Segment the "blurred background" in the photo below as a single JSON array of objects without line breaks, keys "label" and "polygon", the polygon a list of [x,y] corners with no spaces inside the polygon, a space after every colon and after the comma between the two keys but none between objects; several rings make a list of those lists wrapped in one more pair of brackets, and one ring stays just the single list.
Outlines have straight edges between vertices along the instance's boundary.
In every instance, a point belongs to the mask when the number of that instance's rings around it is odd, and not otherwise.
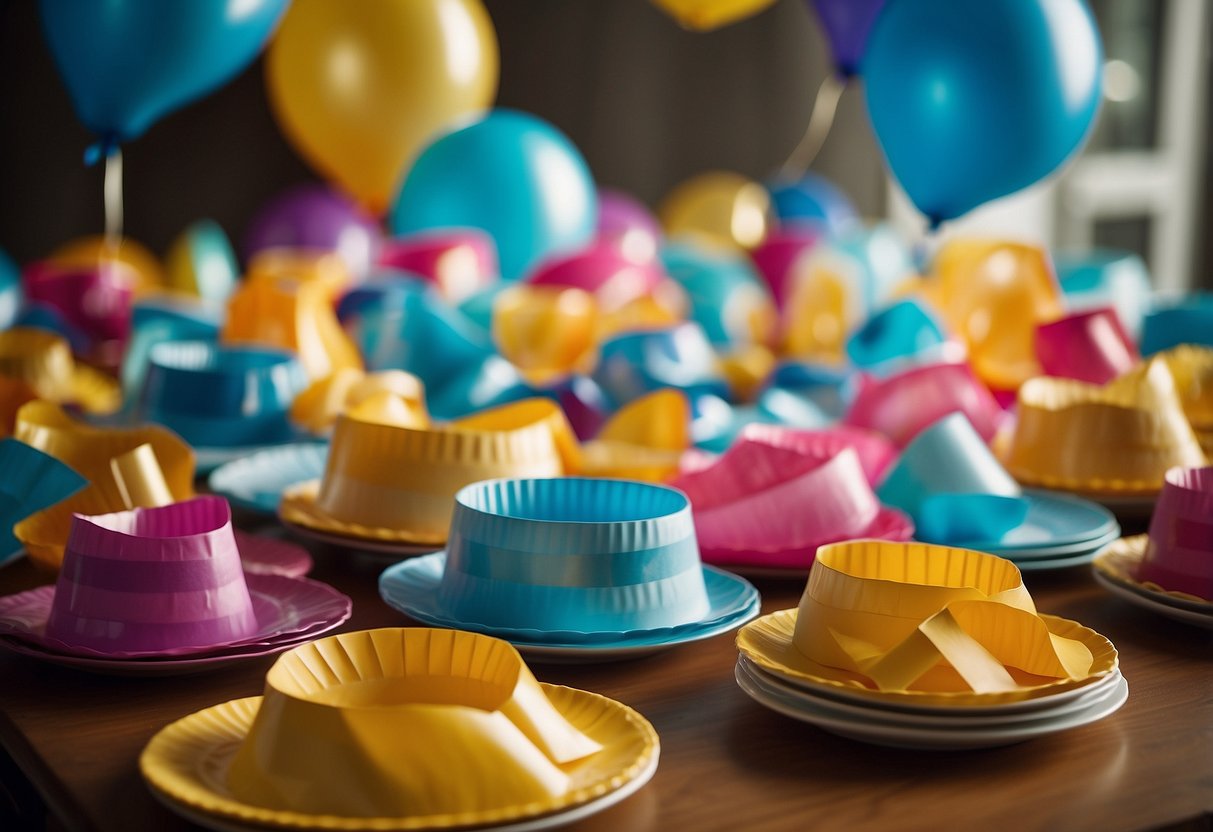
[{"label": "blurred background", "polygon": [[[502,70],[498,105],[535,112],[564,130],[583,151],[600,185],[623,188],[653,205],[675,184],[700,171],[724,168],[765,180],[784,162],[804,131],[817,88],[831,68],[823,37],[803,0],[782,0],[755,18],[706,34],[685,32],[644,0],[485,0],[500,38]],[[979,210],[948,232],[988,230],[1061,248],[1114,247],[1141,253],[1161,290],[1213,287],[1213,198],[1213,156],[1208,139],[1213,19],[1207,0],[1090,0],[1105,42],[1105,100],[1095,134],[1081,158],[1047,183]],[[203,216],[216,219],[236,242],[258,206],[288,185],[316,179],[286,143],[269,113],[261,59],[232,83],[162,120],[125,149],[126,233],[160,253],[187,224]],[[81,161],[90,136],[77,120],[45,44],[34,0],[0,1],[0,135],[0,245],[20,263],[43,256],[65,241],[102,230],[102,171]],[[832,133],[812,168],[840,184],[868,217],[889,217],[913,236],[922,224],[889,182],[857,86],[844,94]]]}]

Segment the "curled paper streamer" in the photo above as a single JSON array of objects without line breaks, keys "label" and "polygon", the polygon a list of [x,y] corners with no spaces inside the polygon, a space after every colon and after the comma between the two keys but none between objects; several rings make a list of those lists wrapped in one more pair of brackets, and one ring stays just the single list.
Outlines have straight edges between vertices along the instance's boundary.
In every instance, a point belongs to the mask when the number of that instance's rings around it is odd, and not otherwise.
[{"label": "curled paper streamer", "polygon": [[57,503],[87,486],[87,480],[68,466],[53,457],[14,439],[9,438],[0,441],[0,531],[0,558],[20,550],[20,543],[10,531],[17,522]]},{"label": "curled paper streamer", "polygon": [[321,434],[330,429],[340,414],[380,395],[386,395],[396,400],[399,406],[388,404],[382,406],[392,409],[394,422],[402,426],[422,428],[428,427],[430,421],[426,408],[424,386],[416,376],[400,370],[389,370],[368,374],[354,368],[344,368],[323,379],[314,382],[297,396],[291,406],[290,417],[292,423],[314,434]]},{"label": "curled paper streamer", "polygon": [[310,379],[318,380],[344,368],[363,369],[362,359],[353,343],[341,328],[332,305],[334,286],[322,279],[301,282],[251,275],[229,300],[227,321],[221,333],[221,341],[231,344],[254,344],[285,349],[297,353]]},{"label": "curled paper streamer", "polygon": [[742,437],[711,467],[678,477],[671,484],[685,492],[692,501],[697,535],[707,562],[741,565],[807,568],[812,562],[818,546],[833,541],[858,537],[908,539],[914,528],[900,513],[882,508],[873,494],[853,449],[847,447],[822,457],[797,449],[772,445]]},{"label": "curled paper streamer", "polygon": [[640,397],[615,413],[594,439],[582,445],[583,473],[589,476],[614,477],[660,482],[677,472],[682,455],[691,445],[691,408],[685,396],[679,390],[665,389]]},{"label": "curled paper streamer", "polygon": [[530,382],[542,384],[574,372],[586,372],[593,363],[598,305],[594,295],[582,289],[564,286],[513,285],[497,295],[493,307],[492,331],[494,340],[502,356],[515,365]]},{"label": "curled paper streamer", "polygon": [[29,399],[28,391],[33,391],[37,397],[56,403],[77,404],[86,411],[96,413],[112,413],[121,406],[121,390],[116,380],[85,365],[77,365],[67,341],[52,333],[38,329],[14,328],[0,333],[0,375],[8,382],[3,390],[11,409]]},{"label": "curled paper streamer", "polygon": [[14,437],[70,465],[90,482],[88,486],[68,499],[30,517],[15,526],[14,532],[36,564],[45,569],[58,570],[73,514],[98,515],[127,509],[127,501],[114,476],[112,460],[145,444],[151,445],[174,500],[183,500],[193,495],[194,455],[188,445],[167,429],[152,425],[128,429],[98,428],[73,420],[54,404],[39,401],[24,405],[18,414]]},{"label": "curled paper streamer", "polygon": [[[227,783],[236,797],[261,807],[336,816],[375,817],[476,812],[559,798],[569,787],[571,777],[560,767],[601,751],[603,746],[572,726],[550,701],[511,645],[496,639],[457,631],[418,629],[384,629],[337,635],[301,646],[281,657],[267,675],[262,706],[228,773]],[[404,746],[426,748],[425,754],[399,754]]]},{"label": "curled paper streamer", "polygon": [[1163,363],[1153,362],[1148,370],[1102,387],[1067,380],[1042,377],[1029,381],[1019,391],[1018,414],[1006,457],[1007,468],[1021,483],[1093,493],[1118,494],[1155,494],[1162,486],[1165,472],[1173,466],[1203,467],[1206,457],[1182,410],[1170,372]]},{"label": "curled paper streamer", "polygon": [[[455,493],[470,482],[509,476],[556,476],[580,468],[577,440],[557,404],[547,399],[529,399],[488,410],[448,425],[419,429],[385,423],[377,416],[368,419],[356,409],[338,418],[323,478],[291,488],[283,496],[279,511],[283,520],[310,528],[358,538],[425,544],[440,544],[446,539]],[[373,400],[363,405],[377,407]]]},{"label": "curled paper streamer", "polygon": [[925,545],[858,541],[822,547],[800,603],[793,644],[797,650],[812,661],[865,676],[880,690],[903,690],[918,686],[926,690],[970,690],[979,694],[1011,691],[1022,685],[1087,677],[1093,662],[1091,650],[1078,641],[1054,636],[1040,621],[1017,568],[1009,561],[972,551]]}]

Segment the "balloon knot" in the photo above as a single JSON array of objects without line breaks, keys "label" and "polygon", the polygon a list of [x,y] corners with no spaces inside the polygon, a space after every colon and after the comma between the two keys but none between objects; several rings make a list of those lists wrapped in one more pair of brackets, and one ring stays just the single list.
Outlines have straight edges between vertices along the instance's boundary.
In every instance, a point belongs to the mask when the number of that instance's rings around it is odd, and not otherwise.
[{"label": "balloon knot", "polygon": [[114,134],[106,134],[97,141],[87,147],[84,154],[84,162],[86,166],[90,167],[113,154],[119,147],[118,137]]}]

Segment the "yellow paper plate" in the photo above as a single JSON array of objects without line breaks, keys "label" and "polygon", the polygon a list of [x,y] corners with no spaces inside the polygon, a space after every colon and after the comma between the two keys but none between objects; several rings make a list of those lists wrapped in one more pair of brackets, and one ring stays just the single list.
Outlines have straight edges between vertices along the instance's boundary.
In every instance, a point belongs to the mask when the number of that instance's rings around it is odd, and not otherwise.
[{"label": "yellow paper plate", "polygon": [[279,517],[287,524],[345,539],[348,544],[354,546],[360,541],[374,541],[424,547],[428,551],[446,544],[447,533],[417,529],[379,527],[341,520],[320,509],[316,502],[322,481],[314,480],[293,486],[284,492],[279,507]]},{"label": "yellow paper plate", "polygon": [[858,674],[818,664],[807,658],[792,645],[798,610],[788,609],[769,614],[743,627],[736,640],[739,651],[762,669],[793,682],[828,692],[841,691],[871,699],[877,702],[899,705],[951,707],[985,707],[1040,698],[1089,685],[1115,671],[1118,666],[1118,656],[1114,647],[1105,637],[1073,621],[1049,615],[1040,615],[1052,635],[1077,640],[1091,651],[1093,662],[1089,674],[1081,679],[1064,679],[1003,692],[979,694],[968,691],[924,691],[912,689],[899,691],[879,691],[868,686]]},{"label": "yellow paper plate", "polygon": [[1093,566],[1103,576],[1140,594],[1162,596],[1160,602],[1165,603],[1169,599],[1204,606],[1213,615],[1213,602],[1195,595],[1165,589],[1156,583],[1139,581],[1136,577],[1137,571],[1144,558],[1150,537],[1144,534],[1122,538],[1109,546],[1105,551],[1095,558]]},{"label": "yellow paper plate", "polygon": [[549,700],[572,725],[603,746],[602,751],[586,759],[562,767],[571,780],[569,790],[558,798],[486,812],[408,817],[374,817],[360,818],[305,814],[261,808],[235,799],[226,783],[227,770],[252,725],[263,697],[234,700],[193,714],[163,728],[149,743],[140,758],[140,771],[152,788],[172,801],[206,814],[275,828],[353,830],[415,830],[481,826],[531,819],[577,807],[622,789],[651,771],[660,751],[658,736],[648,721],[628,707],[599,695],[565,687],[541,684]]}]

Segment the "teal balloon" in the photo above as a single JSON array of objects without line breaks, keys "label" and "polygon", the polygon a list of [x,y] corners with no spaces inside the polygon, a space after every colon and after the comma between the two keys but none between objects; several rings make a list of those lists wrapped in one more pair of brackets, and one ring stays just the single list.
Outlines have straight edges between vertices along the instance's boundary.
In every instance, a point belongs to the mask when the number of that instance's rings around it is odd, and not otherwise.
[{"label": "teal balloon", "polygon": [[584,158],[568,138],[547,122],[526,113],[499,109],[478,120],[439,137],[420,154],[406,176],[390,217],[391,231],[397,235],[438,228],[467,227],[480,228],[495,238],[503,279],[519,280],[544,258],[580,248],[593,238],[597,214],[597,197],[594,183]]},{"label": "teal balloon", "polygon": [[888,3],[871,32],[862,69],[870,119],[891,170],[911,200],[934,225],[959,216],[984,203],[1032,185],[1056,169],[1083,144],[1093,122],[1101,95],[1102,46],[1092,15],[1082,0],[983,0],[958,4],[956,0],[898,0]]},{"label": "teal balloon", "polygon": [[0,248],[0,330],[8,329],[15,324],[21,312],[24,298],[20,277],[20,271],[17,264]]},{"label": "teal balloon", "polygon": [[224,84],[251,62],[262,49],[288,5],[288,0],[39,0],[46,37],[80,120],[101,138],[103,146],[136,138],[158,119]]}]

